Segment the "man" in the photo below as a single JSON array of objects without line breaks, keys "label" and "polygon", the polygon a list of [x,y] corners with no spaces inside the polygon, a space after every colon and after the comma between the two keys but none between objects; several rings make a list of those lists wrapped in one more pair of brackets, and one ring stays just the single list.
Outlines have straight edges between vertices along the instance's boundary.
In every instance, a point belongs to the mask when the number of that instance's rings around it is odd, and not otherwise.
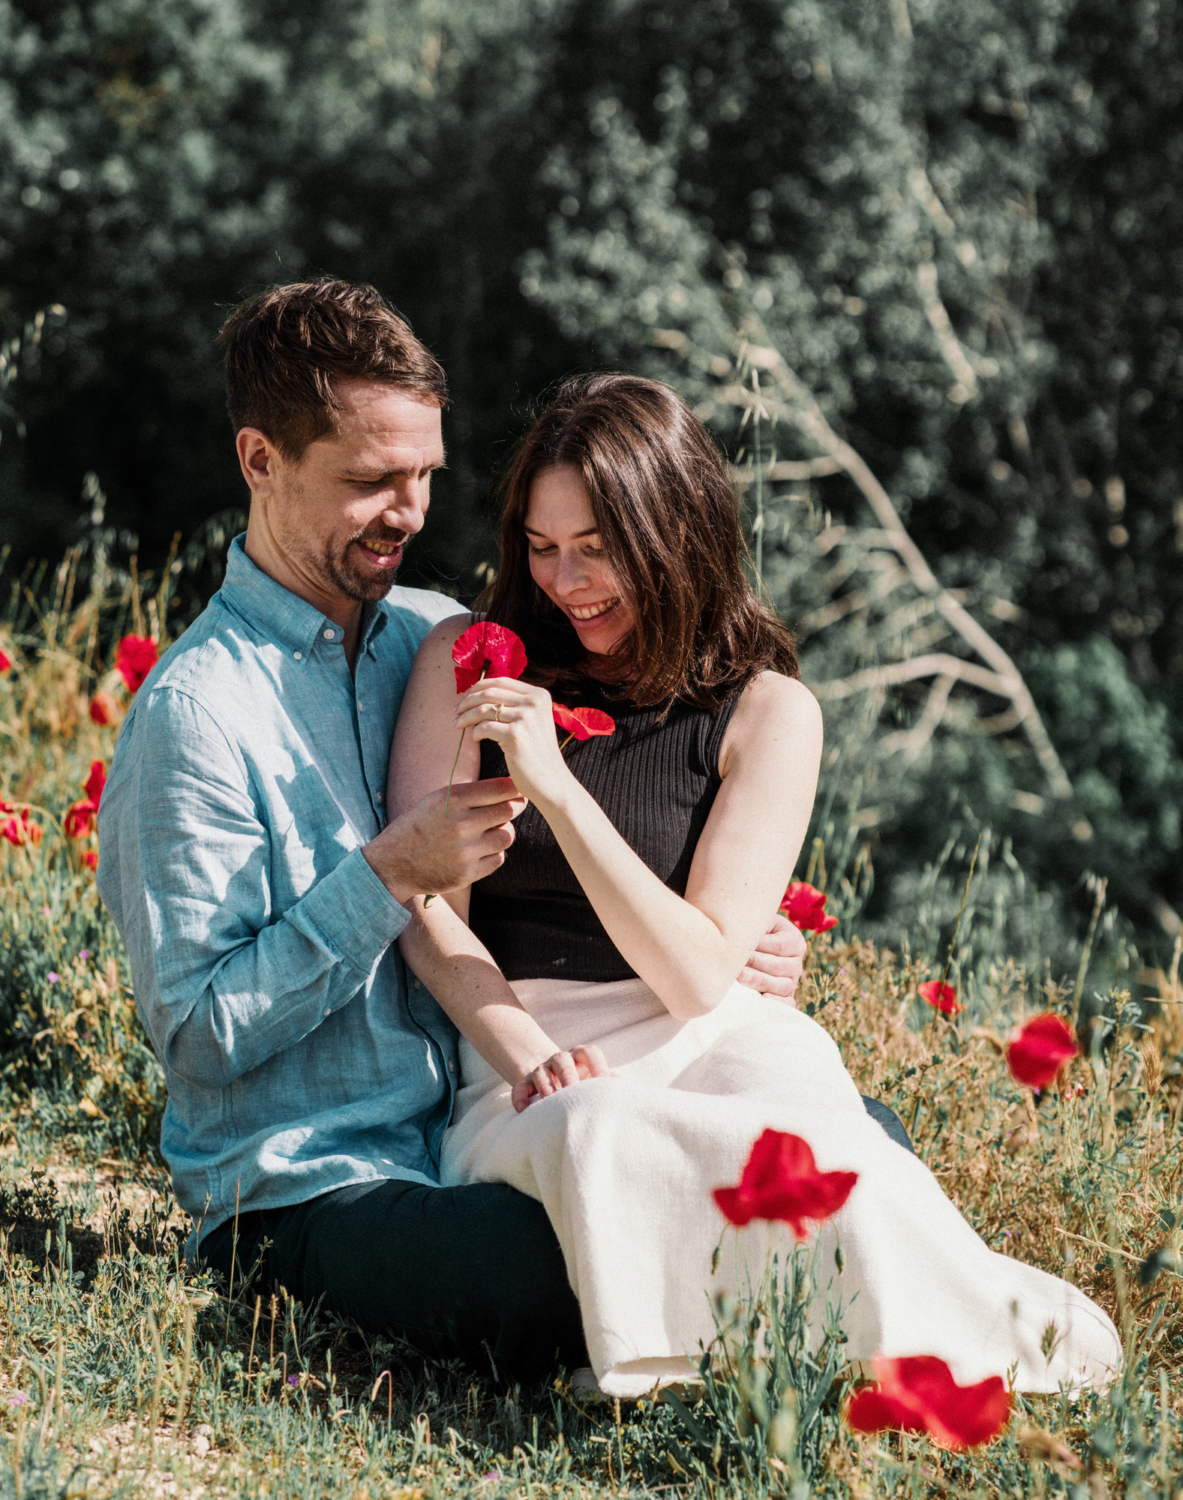
[{"label": "man", "polygon": [[[393,586],[404,545],[424,524],[432,473],[443,466],[444,375],[434,358],[372,288],[328,281],[277,288],[236,308],[222,329],[230,416],[251,501],[247,532],[231,545],[223,588],[142,686],[121,733],[101,809],[99,889],[128,947],[140,1012],[169,1081],[162,1143],[180,1203],[198,1221],[190,1247],[230,1279],[266,1245],[266,1277],[378,1331],[400,1333],[430,1352],[481,1362],[486,1349],[500,1373],[521,1379],[585,1361],[579,1313],[542,1206],[505,1186],[438,1187],[438,1157],[456,1083],[456,1037],[450,1023],[403,963],[397,945],[412,897],[476,881],[500,864],[523,803],[508,780],[455,787],[448,817],[442,790],[387,824],[382,803],[393,725],[417,645],[434,623],[461,607],[441,595]],[[791,997],[805,944],[781,923],[744,979]]]}]

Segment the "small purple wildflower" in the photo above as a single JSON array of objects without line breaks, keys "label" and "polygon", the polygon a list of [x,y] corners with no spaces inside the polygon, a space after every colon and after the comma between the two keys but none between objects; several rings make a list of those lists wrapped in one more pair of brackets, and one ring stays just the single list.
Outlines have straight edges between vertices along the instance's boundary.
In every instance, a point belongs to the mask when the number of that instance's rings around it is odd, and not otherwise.
[{"label": "small purple wildflower", "polygon": [[9,1404],[12,1407],[19,1407],[27,1404],[29,1400],[28,1394],[22,1392],[16,1392],[10,1397]]},{"label": "small purple wildflower", "polygon": [[54,971],[50,971],[47,977],[50,984],[55,984],[59,982],[59,977],[58,973]]},{"label": "small purple wildflower", "polygon": [[287,1379],[287,1384],[291,1387],[296,1387],[299,1383],[299,1378],[295,1375],[290,1375]]},{"label": "small purple wildflower", "polygon": [[79,955],[79,959],[84,962],[90,959],[91,955],[91,951],[86,949],[81,949]]},{"label": "small purple wildflower", "polygon": [[482,1479],[484,1480],[501,1481],[502,1477],[501,1472],[495,1469],[491,1469],[483,1474]]}]

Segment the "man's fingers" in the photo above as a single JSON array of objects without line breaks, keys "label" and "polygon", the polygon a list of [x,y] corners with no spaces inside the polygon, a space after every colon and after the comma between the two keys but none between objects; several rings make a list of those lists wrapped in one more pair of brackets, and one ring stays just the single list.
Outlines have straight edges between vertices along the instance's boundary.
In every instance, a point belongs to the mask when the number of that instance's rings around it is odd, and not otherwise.
[{"label": "man's fingers", "polygon": [[527,804],[527,799],[521,796],[511,778],[503,777],[471,782],[458,782],[452,786],[450,807],[454,808],[469,809],[501,803],[513,809],[504,815],[515,818]]}]

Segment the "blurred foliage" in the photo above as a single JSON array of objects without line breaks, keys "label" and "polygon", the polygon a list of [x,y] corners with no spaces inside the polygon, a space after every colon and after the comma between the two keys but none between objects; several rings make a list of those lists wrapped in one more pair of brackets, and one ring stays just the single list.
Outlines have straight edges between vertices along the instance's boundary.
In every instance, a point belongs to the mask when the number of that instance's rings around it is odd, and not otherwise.
[{"label": "blurred foliage", "polygon": [[[160,562],[172,537],[241,502],[211,340],[225,306],[257,286],[323,271],[376,281],[445,361],[453,384],[448,473],[405,577],[470,596],[492,551],[484,508],[490,481],[546,383],[573,368],[602,364],[648,369],[707,405],[751,317],[883,483],[936,574],[999,639],[1028,678],[1075,792],[1051,801],[1015,736],[987,737],[954,705],[922,755],[889,754],[859,814],[879,873],[869,913],[908,919],[905,897],[957,825],[1009,838],[1032,876],[1087,912],[1084,872],[1104,873],[1150,948],[1183,905],[1177,812],[1183,776],[1183,421],[1183,206],[1173,189],[1182,152],[1183,53],[1178,0],[880,0],[498,0],[166,0],[0,0],[0,337],[22,334],[20,406],[0,387],[0,534],[21,556],[58,555],[74,533],[81,476],[95,472],[114,544]],[[762,561],[777,603],[808,638],[807,667],[816,676],[830,645],[804,622],[817,586],[778,515],[864,527],[863,500],[838,474],[772,490]],[[899,688],[881,704],[875,746],[922,715],[915,687]],[[722,442],[751,465],[751,435],[717,402],[710,409]],[[813,457],[784,426],[765,431],[763,460]],[[654,339],[664,330],[708,353],[697,367]],[[853,720],[831,712],[835,744]]]}]

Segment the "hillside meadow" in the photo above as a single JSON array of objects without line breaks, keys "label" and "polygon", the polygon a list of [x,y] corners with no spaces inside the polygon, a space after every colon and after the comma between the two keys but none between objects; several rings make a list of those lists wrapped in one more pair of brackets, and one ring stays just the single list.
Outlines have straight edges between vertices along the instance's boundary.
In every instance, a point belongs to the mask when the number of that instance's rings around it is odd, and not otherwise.
[{"label": "hillside meadow", "polygon": [[[1016,1400],[1008,1428],[989,1447],[954,1453],[919,1435],[854,1436],[841,1420],[849,1382],[837,1322],[818,1346],[803,1331],[809,1292],[807,1248],[773,1269],[750,1306],[721,1307],[709,1382],[699,1397],[622,1405],[588,1398],[561,1376],[540,1388],[507,1390],[456,1366],[434,1364],[289,1300],[218,1285],[180,1260],[183,1230],[156,1147],[164,1084],[136,1016],[125,956],[95,892],[93,808],[137,674],[115,644],[128,635],[163,642],[173,572],[145,581],[78,550],[54,571],[16,581],[0,624],[0,1316],[0,1496],[270,1495],[598,1497],[609,1494],[900,1496],[1174,1496],[1183,1491],[1183,1182],[1183,1014],[1178,960],[1153,978],[1159,1005],[1090,984],[1095,919],[1076,974],[1038,977],[978,935],[971,969],[959,964],[968,937],[959,918],[944,959],[919,939],[895,952],[858,939],[856,913],[813,941],[798,1001],[834,1034],[860,1087],[898,1110],[924,1160],[988,1244],[1073,1280],[1106,1306],[1124,1335],[1126,1373],[1109,1392]],[[1088,1019],[1082,1049],[1057,1087],[1037,1096],[1007,1073],[1006,1038],[1023,1018],[1045,1010]],[[954,979],[966,1008],[946,1018],[917,997],[920,983]],[[959,874],[962,918],[974,923],[972,854]],[[813,848],[808,874],[825,886],[825,848]],[[829,903],[842,916],[843,889]]]}]

